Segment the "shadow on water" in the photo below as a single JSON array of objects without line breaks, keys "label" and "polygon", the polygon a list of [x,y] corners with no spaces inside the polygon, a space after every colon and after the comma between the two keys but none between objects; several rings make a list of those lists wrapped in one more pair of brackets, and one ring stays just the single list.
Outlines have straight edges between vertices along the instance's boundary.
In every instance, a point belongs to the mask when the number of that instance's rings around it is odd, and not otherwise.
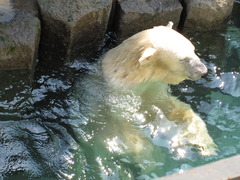
[{"label": "shadow on water", "polygon": [[[181,158],[172,153],[165,147],[153,143],[153,149],[150,157],[142,155],[135,157],[131,153],[117,153],[121,151],[106,148],[101,141],[99,134],[104,132],[106,137],[110,136],[107,142],[110,148],[118,147],[123,150],[127,145],[112,135],[110,129],[115,129],[120,135],[122,126],[114,123],[103,118],[98,121],[85,119],[81,113],[77,114],[81,108],[81,104],[74,105],[72,99],[74,88],[82,88],[75,84],[80,81],[93,67],[90,62],[95,62],[98,57],[85,54],[72,62],[61,64],[45,64],[39,61],[34,78],[28,70],[1,71],[0,98],[0,179],[82,179],[106,179],[131,178],[147,179],[159,177],[187,169],[240,153],[240,138],[239,134],[240,126],[240,44],[240,23],[239,19],[240,9],[240,2],[236,1],[232,17],[224,30],[212,31],[201,33],[195,32],[187,35],[196,47],[196,51],[210,70],[208,75],[197,82],[191,82],[187,81],[173,88],[173,94],[191,105],[205,120],[211,136],[219,147],[218,156],[204,157],[197,156],[189,158]],[[121,146],[113,145],[118,142]],[[95,98],[93,93],[91,98]]]}]

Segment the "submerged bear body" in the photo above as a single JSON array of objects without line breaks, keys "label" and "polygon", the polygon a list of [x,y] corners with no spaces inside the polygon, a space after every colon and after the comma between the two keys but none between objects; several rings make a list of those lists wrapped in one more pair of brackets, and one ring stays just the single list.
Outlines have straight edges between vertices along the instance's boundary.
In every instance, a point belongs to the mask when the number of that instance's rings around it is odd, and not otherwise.
[{"label": "submerged bear body", "polygon": [[[213,141],[209,135],[204,121],[192,110],[190,106],[180,101],[175,97],[171,96],[169,92],[168,84],[177,84],[187,79],[193,80],[197,80],[207,73],[207,67],[201,62],[199,57],[194,52],[195,49],[191,42],[173,29],[171,21],[167,26],[160,26],[140,32],[132,36],[116,47],[107,52],[103,57],[101,67],[102,67],[103,75],[107,83],[111,88],[124,89],[131,89],[142,98],[143,103],[144,102],[148,101],[149,105],[154,105],[160,109],[166,117],[169,120],[181,125],[184,130],[183,135],[179,138],[188,139],[186,144],[191,144],[199,147],[202,155],[210,155],[215,154],[216,147]],[[179,139],[179,143],[181,144],[181,139]]]},{"label": "submerged bear body", "polygon": [[[100,66],[94,66],[85,78],[77,84],[75,93],[79,106],[78,110],[85,121],[87,127],[98,133],[98,142],[102,142],[109,151],[118,153],[129,152],[139,155],[150,156],[153,144],[166,147],[173,152],[183,152],[182,149],[191,151],[192,147],[197,147],[200,155],[207,156],[216,154],[216,146],[207,131],[206,125],[199,115],[194,112],[189,105],[180,101],[170,93],[169,84],[177,84],[187,79],[194,80],[200,79],[202,75],[207,74],[207,69],[194,52],[194,47],[190,41],[180,34],[172,29],[171,23],[167,26],[160,26],[140,32],[134,35],[106,53],[101,59]],[[114,140],[114,148],[112,145]]]}]

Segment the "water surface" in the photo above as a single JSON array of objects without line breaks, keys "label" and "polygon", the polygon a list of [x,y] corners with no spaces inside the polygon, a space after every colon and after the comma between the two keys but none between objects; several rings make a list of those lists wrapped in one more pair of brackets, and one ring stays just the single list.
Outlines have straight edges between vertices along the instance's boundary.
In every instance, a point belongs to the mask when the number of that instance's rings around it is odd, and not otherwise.
[{"label": "water surface", "polygon": [[[172,152],[165,143],[151,133],[153,127],[162,128],[152,120],[140,123],[134,120],[144,118],[141,114],[131,117],[132,126],[127,120],[119,122],[119,117],[107,118],[105,112],[111,112],[117,115],[119,109],[129,107],[129,111],[134,112],[138,107],[140,102],[134,95],[125,97],[130,103],[119,102],[113,97],[111,103],[115,101],[116,109],[109,109],[103,104],[98,104],[103,110],[97,114],[88,114],[94,111],[83,102],[96,102],[104,96],[94,85],[105,88],[97,75],[92,73],[95,67],[94,63],[99,57],[85,54],[73,62],[51,66],[39,62],[33,79],[28,70],[8,71],[1,71],[0,100],[0,179],[125,179],[151,179],[182,171],[194,167],[231,156],[236,155],[240,153],[240,43],[240,4],[236,1],[232,18],[223,29],[215,31],[199,32],[192,32],[185,35],[196,45],[196,51],[210,71],[207,76],[196,82],[186,81],[177,86],[172,86],[173,94],[183,101],[191,105],[195,111],[199,113],[206,123],[209,133],[218,147],[218,156],[203,157],[194,152],[183,156]],[[89,74],[93,77],[89,83],[82,83]],[[145,112],[144,116],[151,120],[151,114]],[[141,126],[141,132],[135,130]],[[127,111],[124,117],[129,117]],[[142,148],[146,150],[139,153]],[[140,145],[144,142],[144,148]]]}]

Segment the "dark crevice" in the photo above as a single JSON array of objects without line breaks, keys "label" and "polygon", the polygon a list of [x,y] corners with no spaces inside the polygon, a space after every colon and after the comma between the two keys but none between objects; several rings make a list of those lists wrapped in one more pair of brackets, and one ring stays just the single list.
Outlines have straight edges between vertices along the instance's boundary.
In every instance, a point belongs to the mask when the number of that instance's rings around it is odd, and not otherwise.
[{"label": "dark crevice", "polygon": [[117,31],[119,26],[120,12],[120,6],[118,0],[112,0],[112,5],[108,21],[107,27],[104,38],[102,46],[103,52],[104,52],[116,46],[116,38],[117,40],[116,33]]},{"label": "dark crevice", "polygon": [[108,22],[108,24],[107,28],[106,33],[111,32],[115,32],[117,27],[118,27],[119,19],[118,15],[119,13],[118,14],[119,10],[119,5],[118,0],[112,0],[112,6]]},{"label": "dark crevice", "polygon": [[177,31],[180,32],[182,32],[184,28],[185,21],[187,17],[187,6],[185,0],[178,0],[181,4],[183,8],[182,12],[181,13],[179,23],[177,27]]}]

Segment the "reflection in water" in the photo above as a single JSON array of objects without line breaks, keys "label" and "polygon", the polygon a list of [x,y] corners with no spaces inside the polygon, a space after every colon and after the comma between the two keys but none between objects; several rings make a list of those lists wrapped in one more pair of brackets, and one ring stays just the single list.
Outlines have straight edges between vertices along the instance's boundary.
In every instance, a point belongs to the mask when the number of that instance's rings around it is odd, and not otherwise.
[{"label": "reflection in water", "polygon": [[23,120],[21,121],[10,121],[1,123],[0,130],[1,134],[0,153],[1,151],[0,171],[2,175],[8,177],[17,178],[19,173],[22,175],[18,179],[29,177],[54,177],[57,175],[61,177],[69,178],[71,175],[66,170],[66,166],[70,168],[75,163],[72,161],[74,153],[79,151],[78,146],[74,140],[68,134],[65,129],[60,126],[53,124],[49,123],[43,124],[37,122],[33,120]]},{"label": "reflection in water", "polygon": [[[235,6],[232,19],[225,30],[220,31],[196,33],[189,36],[195,44],[198,55],[203,59],[209,70],[208,76],[196,82],[185,82],[178,86],[173,86],[173,93],[181,99],[191,104],[206,122],[210,134],[218,146],[218,156],[204,157],[199,156],[195,147],[180,146],[185,143],[178,140],[182,132],[180,127],[173,122],[167,120],[163,115],[160,109],[155,106],[145,108],[141,107],[143,103],[138,97],[131,93],[126,96],[122,93],[122,98],[116,98],[112,96],[107,97],[112,106],[105,103],[96,103],[106,98],[106,89],[104,83],[94,76],[95,68],[91,63],[82,63],[88,59],[84,57],[62,66],[49,67],[42,64],[38,65],[34,80],[30,78],[31,74],[27,71],[1,71],[0,96],[0,179],[29,179],[33,178],[50,179],[125,179],[135,178],[142,179],[155,178],[177,172],[240,153],[240,93],[240,30],[239,17],[240,3]],[[89,83],[80,84],[88,73]],[[92,107],[99,109],[97,117],[95,112]],[[96,84],[105,91],[94,88]],[[105,119],[110,113],[113,118]],[[89,106],[83,102],[92,102]]]}]

